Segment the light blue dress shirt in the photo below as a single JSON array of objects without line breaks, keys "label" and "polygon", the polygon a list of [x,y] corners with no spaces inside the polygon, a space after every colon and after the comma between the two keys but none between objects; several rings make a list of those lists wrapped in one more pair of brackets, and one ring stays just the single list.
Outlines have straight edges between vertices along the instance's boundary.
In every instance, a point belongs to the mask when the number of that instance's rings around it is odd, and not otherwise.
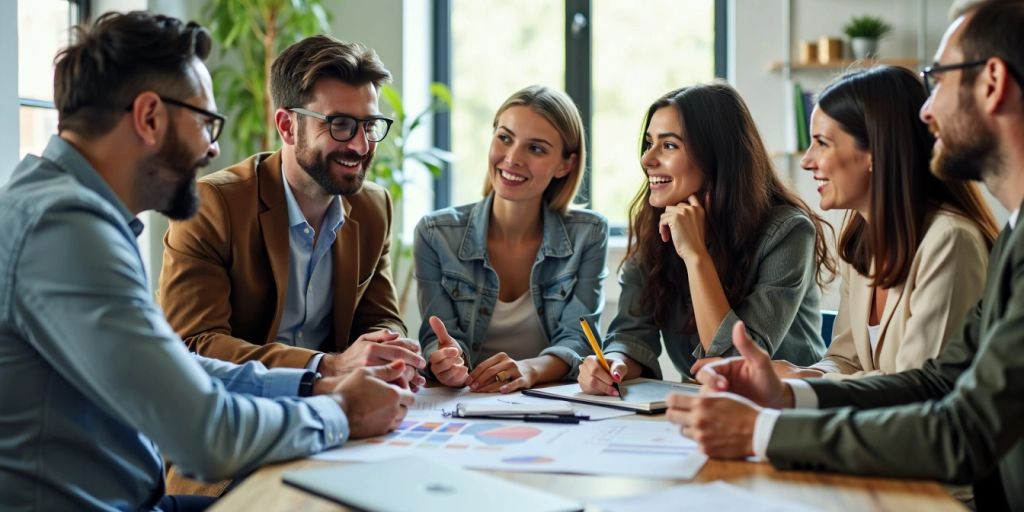
[{"label": "light blue dress shirt", "polygon": [[[280,326],[274,341],[284,344],[317,350],[330,333],[333,305],[333,269],[331,251],[339,230],[344,223],[344,214],[338,197],[333,198],[321,223],[318,238],[315,230],[307,221],[294,196],[282,166],[282,176],[289,220],[289,276]],[[311,371],[317,368],[324,354],[317,354],[307,366]]]},{"label": "light blue dress shirt", "polygon": [[189,354],[152,299],[136,239],[142,227],[82,155],[65,140],[53,136],[41,158],[29,155],[19,164],[11,180],[0,192],[0,510],[151,510],[165,493],[163,453],[188,475],[213,480],[240,475],[265,463],[307,455],[343,443],[348,434],[347,420],[338,405],[328,397],[294,398],[302,370],[268,370],[258,363],[236,365]]}]

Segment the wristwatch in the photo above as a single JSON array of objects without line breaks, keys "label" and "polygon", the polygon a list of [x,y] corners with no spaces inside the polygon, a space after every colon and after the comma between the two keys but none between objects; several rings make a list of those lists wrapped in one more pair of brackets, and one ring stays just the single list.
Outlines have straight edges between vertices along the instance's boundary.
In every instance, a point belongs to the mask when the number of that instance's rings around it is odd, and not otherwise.
[{"label": "wristwatch", "polygon": [[313,395],[314,383],[322,378],[322,376],[319,372],[307,371],[301,378],[298,388],[297,396],[302,397],[309,397]]}]

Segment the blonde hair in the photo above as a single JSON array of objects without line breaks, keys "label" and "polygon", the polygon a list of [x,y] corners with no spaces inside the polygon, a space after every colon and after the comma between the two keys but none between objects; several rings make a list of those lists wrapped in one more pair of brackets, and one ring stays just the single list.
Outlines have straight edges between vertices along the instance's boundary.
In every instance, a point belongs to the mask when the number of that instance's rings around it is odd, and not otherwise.
[{"label": "blonde hair", "polygon": [[[493,119],[492,128],[496,129],[500,116],[511,107],[525,106],[548,121],[560,135],[563,145],[562,158],[569,158],[572,154],[577,154],[577,161],[569,173],[560,178],[553,178],[544,193],[544,201],[551,210],[565,214],[571,205],[582,179],[585,162],[585,136],[582,119],[576,106],[569,96],[562,91],[539,85],[531,85],[520,90],[509,97],[498,109]],[[492,178],[489,172],[483,188],[483,196],[489,196],[493,190]]]}]

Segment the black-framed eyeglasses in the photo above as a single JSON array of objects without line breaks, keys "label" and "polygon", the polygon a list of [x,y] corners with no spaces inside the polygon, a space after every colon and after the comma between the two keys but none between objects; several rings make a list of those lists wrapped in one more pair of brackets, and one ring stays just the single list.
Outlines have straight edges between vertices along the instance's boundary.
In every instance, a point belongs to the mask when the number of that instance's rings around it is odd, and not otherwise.
[{"label": "black-framed eyeglasses", "polygon": [[936,65],[925,67],[920,74],[924,83],[926,93],[930,96],[935,87],[935,79],[934,75],[940,73],[953,70],[971,68],[985,64],[988,60],[985,59],[944,65]]},{"label": "black-framed eyeglasses", "polygon": [[166,103],[188,109],[205,116],[205,127],[210,137],[211,144],[217,140],[222,132],[226,119],[223,115],[171,98],[160,96],[160,99]]},{"label": "black-framed eyeglasses", "polygon": [[[204,126],[210,138],[211,144],[217,140],[221,134],[226,121],[226,117],[220,114],[171,98],[160,96],[158,97],[165,103],[181,107],[203,115],[205,117]],[[133,103],[125,107],[125,111],[131,111],[134,105]]]},{"label": "black-framed eyeglasses", "polygon": [[327,115],[296,107],[287,109],[295,113],[318,119],[329,124],[331,137],[338,142],[346,142],[352,139],[357,134],[359,126],[362,125],[367,141],[372,142],[379,142],[385,138],[394,120],[383,116],[373,116],[361,119],[345,114]]}]

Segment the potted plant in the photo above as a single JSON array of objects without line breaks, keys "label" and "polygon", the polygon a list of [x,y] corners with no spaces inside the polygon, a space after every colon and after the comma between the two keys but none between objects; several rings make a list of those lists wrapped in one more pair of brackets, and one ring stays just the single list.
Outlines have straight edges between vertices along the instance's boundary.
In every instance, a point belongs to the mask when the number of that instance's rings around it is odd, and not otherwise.
[{"label": "potted plant", "polygon": [[277,145],[277,132],[273,122],[273,109],[267,86],[272,61],[285,47],[308,36],[329,31],[330,14],[323,8],[323,0],[210,0],[202,12],[224,63],[233,63],[220,66],[212,72],[219,98],[224,98],[225,109],[230,115],[227,132],[234,144],[235,157],[240,158],[271,149]]},{"label": "potted plant", "polygon": [[404,197],[412,180],[406,163],[415,162],[429,170],[435,179],[440,177],[444,163],[452,161],[451,153],[435,147],[423,149],[413,149],[409,147],[409,140],[419,127],[433,114],[450,110],[452,101],[450,91],[443,83],[431,83],[430,88],[431,101],[428,106],[416,114],[407,113],[400,94],[393,86],[383,85],[380,92],[381,97],[391,110],[395,121],[387,137],[378,144],[375,157],[368,177],[389,191],[394,205],[391,254],[392,271],[395,281],[400,309],[403,313],[409,298],[413,277],[412,245],[406,242],[404,235]]},{"label": "potted plant", "polygon": [[843,28],[844,32],[850,39],[852,52],[855,59],[869,59],[877,56],[878,41],[891,31],[891,26],[879,17],[866,15],[853,17]]}]

